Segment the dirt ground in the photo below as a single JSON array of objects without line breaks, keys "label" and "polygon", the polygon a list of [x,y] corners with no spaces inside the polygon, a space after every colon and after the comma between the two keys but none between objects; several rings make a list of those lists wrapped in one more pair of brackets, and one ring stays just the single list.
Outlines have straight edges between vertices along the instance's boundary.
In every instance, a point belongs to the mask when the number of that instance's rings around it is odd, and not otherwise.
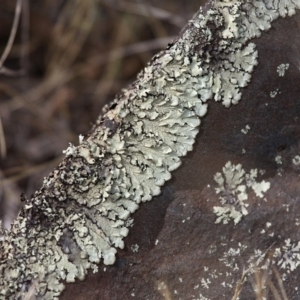
[{"label": "dirt ground", "polygon": [[42,180],[62,159],[62,151],[67,148],[69,142],[78,145],[78,135],[87,133],[100,113],[104,104],[112,100],[115,94],[131,82],[152,56],[167,45],[205,1],[201,0],[159,0],[71,0],[38,0],[18,0],[14,1],[2,0],[0,6],[1,25],[0,30],[0,189],[0,214],[5,228],[9,228],[11,221],[18,213],[21,193],[29,196],[41,186]]}]

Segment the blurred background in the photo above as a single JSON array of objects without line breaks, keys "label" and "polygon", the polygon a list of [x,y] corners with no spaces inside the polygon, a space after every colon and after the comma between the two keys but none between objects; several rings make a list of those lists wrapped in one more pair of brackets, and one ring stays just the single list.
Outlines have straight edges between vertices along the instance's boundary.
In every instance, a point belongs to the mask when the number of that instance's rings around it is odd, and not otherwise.
[{"label": "blurred background", "polygon": [[20,209],[20,196],[23,192],[28,197],[41,186],[42,180],[62,159],[62,150],[66,149],[69,142],[78,145],[78,135],[86,133],[101,112],[103,105],[112,100],[117,93],[131,82],[154,54],[167,46],[204,2],[204,0],[40,0],[1,0],[0,9],[1,24],[0,29],[0,215],[4,228],[8,228]]}]

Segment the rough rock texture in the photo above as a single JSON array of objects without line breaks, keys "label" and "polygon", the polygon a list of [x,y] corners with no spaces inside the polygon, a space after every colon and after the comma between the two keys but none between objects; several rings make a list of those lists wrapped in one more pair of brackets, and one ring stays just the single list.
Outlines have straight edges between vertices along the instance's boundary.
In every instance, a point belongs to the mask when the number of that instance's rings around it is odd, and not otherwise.
[{"label": "rough rock texture", "polygon": [[[218,299],[222,298],[249,299],[249,295],[264,297],[286,293],[290,299],[297,299],[297,268],[300,261],[300,240],[295,229],[298,225],[297,212],[299,189],[296,183],[299,177],[297,144],[299,139],[300,86],[299,65],[299,14],[273,23],[270,29],[270,22],[281,16],[293,15],[300,1],[220,1],[212,2],[210,10],[196,16],[183,32],[181,37],[163,53],[156,56],[134,84],[107,109],[105,117],[101,117],[90,136],[82,140],[79,148],[72,145],[66,150],[66,159],[44,182],[43,188],[27,201],[25,207],[10,233],[5,235],[2,244],[0,291],[5,299],[16,299],[36,293],[37,299],[55,299],[64,287],[60,279],[71,282],[76,278],[83,279],[89,268],[96,272],[101,257],[106,265],[116,263],[111,268],[100,265],[98,274],[90,274],[85,282],[75,284],[64,292],[61,298],[92,299],[164,299]],[[211,97],[225,105],[210,103],[208,118],[204,119],[194,150],[183,159],[183,164],[155,201],[143,206],[135,215],[134,225],[124,245],[123,240],[132,224],[129,214],[137,209],[140,202],[147,201],[160,193],[160,188],[180,164],[180,157],[191,151],[201,118],[206,114],[208,108],[206,101]],[[247,88],[241,91],[250,81],[252,71],[257,62],[257,55],[259,63]],[[117,258],[115,262],[116,248],[125,248]],[[242,100],[237,107],[225,108]],[[270,30],[259,38],[261,30]]]},{"label": "rough rock texture", "polygon": [[[284,248],[288,242],[296,244],[300,241],[300,186],[299,182],[300,168],[299,160],[300,150],[300,73],[299,68],[300,30],[300,18],[298,14],[290,18],[281,19],[273,23],[272,28],[255,41],[259,55],[259,63],[253,74],[252,81],[244,91],[242,99],[239,105],[226,109],[212,102],[209,114],[205,117],[193,151],[183,158],[183,164],[162,190],[162,194],[140,208],[134,215],[134,225],[125,241],[126,248],[120,253],[114,266],[100,266],[98,274],[89,274],[85,281],[68,285],[60,298],[64,300],[73,299],[181,299],[233,299],[244,270],[248,272],[247,280],[241,288],[240,299],[275,299],[276,290],[282,300],[285,291],[288,300],[300,298],[299,284],[300,276],[299,267],[292,271],[289,265],[284,265],[279,257],[275,257],[275,249]],[[220,205],[219,197],[214,190],[218,185],[214,179],[215,174],[221,172],[228,160],[236,165],[241,163],[247,174],[254,168],[266,171],[263,175],[258,175],[259,181],[265,180],[270,183],[270,189],[264,194],[267,201],[255,195],[254,191],[248,190],[248,213],[236,226],[232,220],[227,224],[214,224],[217,219],[212,207]],[[266,263],[268,258],[275,263],[263,269],[259,266],[255,271],[248,270],[251,264],[260,259],[262,264]],[[277,67],[283,63],[289,63],[289,68],[282,78],[277,72]],[[275,275],[279,272],[284,291],[280,287],[280,282]],[[138,253],[131,250],[134,245],[139,245]],[[248,124],[250,128],[246,134],[241,132]],[[299,262],[299,256],[294,256],[292,261]],[[274,98],[269,93],[279,90]],[[276,162],[281,155],[282,164]],[[264,284],[266,289],[258,288]]]}]

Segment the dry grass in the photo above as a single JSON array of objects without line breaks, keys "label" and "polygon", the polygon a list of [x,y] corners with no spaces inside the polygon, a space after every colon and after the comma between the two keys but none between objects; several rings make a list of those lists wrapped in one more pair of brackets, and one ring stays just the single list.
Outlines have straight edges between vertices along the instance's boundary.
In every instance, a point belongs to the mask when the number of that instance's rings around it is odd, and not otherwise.
[{"label": "dry grass", "polygon": [[[255,296],[255,300],[264,300],[268,299],[281,300],[288,300],[288,299],[281,276],[276,266],[272,262],[271,264],[272,259],[270,259],[267,264],[265,260],[258,265],[254,267],[250,267],[242,271],[241,278],[237,282],[235,287],[234,294],[231,300],[236,300],[240,299],[240,296],[244,287],[245,287],[246,282],[250,282]],[[272,253],[272,249],[269,249],[265,256],[271,258],[273,254]]]}]

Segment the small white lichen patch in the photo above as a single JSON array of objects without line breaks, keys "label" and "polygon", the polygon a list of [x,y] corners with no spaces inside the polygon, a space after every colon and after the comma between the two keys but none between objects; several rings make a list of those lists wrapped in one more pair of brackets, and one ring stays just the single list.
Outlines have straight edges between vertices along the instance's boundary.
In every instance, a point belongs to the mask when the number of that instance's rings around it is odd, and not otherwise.
[{"label": "small white lichen patch", "polygon": [[222,221],[225,225],[233,218],[235,225],[241,220],[242,216],[248,214],[247,208],[248,204],[244,202],[248,197],[246,193],[246,185],[242,183],[244,179],[245,171],[243,170],[241,165],[232,165],[231,162],[227,162],[223,169],[223,173],[217,173],[214,177],[215,182],[217,183],[219,187],[215,189],[216,193],[220,195],[219,198],[221,202],[222,206],[214,207],[214,212],[218,217],[215,223],[219,223]]},{"label": "small white lichen patch", "polygon": [[80,133],[79,138],[79,144],[81,144],[82,143],[84,139],[84,135],[81,135]]},{"label": "small white lichen patch", "polygon": [[286,239],[285,241],[285,245],[279,248],[276,248],[275,251],[274,256],[277,260],[277,265],[284,269],[289,273],[297,268],[300,264],[300,242],[296,243],[292,243],[290,239]]},{"label": "small white lichen patch", "polygon": [[280,64],[277,68],[277,72],[280,77],[283,77],[288,69],[289,68],[289,64],[287,63],[285,64]]},{"label": "small white lichen patch", "polygon": [[270,265],[271,263],[272,265],[272,259],[267,255],[268,253],[268,251],[262,251],[259,249],[255,249],[254,252],[249,258],[247,262],[247,268],[249,273],[252,274],[256,272],[258,270],[256,269],[263,270],[268,270]]},{"label": "small white lichen patch", "polygon": [[300,165],[300,156],[298,155],[296,155],[292,160],[293,164],[296,166]]},{"label": "small white lichen patch", "polygon": [[249,125],[245,125],[247,126],[243,129],[241,129],[241,131],[243,134],[247,134],[249,132],[250,128],[250,126]]},{"label": "small white lichen patch", "polygon": [[275,98],[277,95],[279,91],[279,89],[277,89],[275,90],[270,92],[270,96],[271,98]]},{"label": "small white lichen patch", "polygon": [[252,169],[249,174],[246,173],[241,164],[233,165],[229,160],[223,168],[223,173],[215,173],[214,179],[218,186],[215,190],[219,197],[222,206],[216,206],[212,209],[217,216],[216,224],[222,222],[226,225],[231,219],[236,224],[241,221],[242,217],[248,214],[247,208],[249,205],[246,201],[248,198],[247,189],[251,188],[255,192],[256,196],[262,198],[264,194],[270,187],[270,183],[265,181],[258,182],[256,181],[257,173],[257,169]]},{"label": "small white lichen patch", "polygon": [[206,278],[202,278],[201,281],[201,286],[204,288],[209,289],[209,285],[211,284],[211,282],[209,278],[204,279]]},{"label": "small white lichen patch", "polygon": [[131,248],[132,252],[133,252],[137,253],[139,250],[139,245],[138,244],[134,244],[130,246],[132,247]]},{"label": "small white lichen patch", "polygon": [[275,162],[278,164],[282,164],[282,156],[281,155],[277,155],[275,158]]},{"label": "small white lichen patch", "polygon": [[62,151],[66,156],[71,156],[76,155],[77,151],[77,149],[73,144],[69,143],[69,145],[67,149]]},{"label": "small white lichen patch", "polygon": [[195,299],[196,300],[209,300],[211,299],[207,298],[201,294],[199,294],[199,298]]},{"label": "small white lichen patch", "polygon": [[253,183],[251,187],[255,193],[257,197],[262,198],[264,197],[264,193],[265,193],[269,190],[270,186],[270,182],[267,182],[264,180],[260,182],[257,182]]},{"label": "small white lichen patch", "polygon": [[289,208],[290,204],[282,204],[282,207],[284,207],[287,213],[288,211],[289,213]]},{"label": "small white lichen patch", "polygon": [[[240,243],[238,243],[238,247],[236,248],[230,248],[228,251],[224,252],[221,258],[219,258],[219,262],[220,261],[227,267],[231,269],[231,271],[234,271],[239,270],[238,261],[241,255],[247,248],[248,247]],[[227,275],[231,276],[231,274],[227,274]]]},{"label": "small white lichen patch", "polygon": [[158,283],[157,289],[160,290],[165,290],[167,287],[165,283],[165,282],[162,281]]}]

